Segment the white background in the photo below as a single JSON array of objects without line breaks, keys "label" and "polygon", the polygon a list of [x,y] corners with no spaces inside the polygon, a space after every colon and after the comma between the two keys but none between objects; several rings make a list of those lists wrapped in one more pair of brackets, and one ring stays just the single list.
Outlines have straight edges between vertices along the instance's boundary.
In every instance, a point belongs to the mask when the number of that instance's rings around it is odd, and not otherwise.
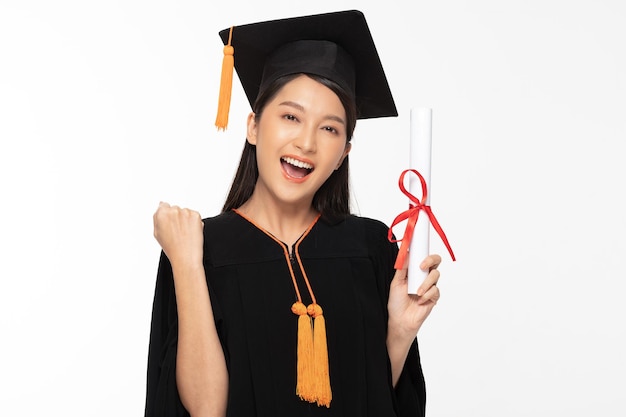
[{"label": "white background", "polygon": [[229,26],[269,19],[357,8],[366,14],[400,112],[399,118],[362,121],[357,127],[351,157],[355,212],[389,223],[408,203],[397,187],[398,176],[407,166],[410,108],[421,106],[433,108],[432,207],[449,238],[458,260],[453,263],[437,236],[431,232],[431,250],[442,254],[441,301],[419,334],[427,383],[429,416],[626,416],[625,272],[624,140],[626,136],[626,13],[622,0],[428,1],[319,1],[300,3],[292,1],[21,1],[0,0],[0,397],[1,415],[143,416],[146,361],[152,299],[159,248],[152,236],[152,215],[160,200],[196,209],[204,216],[218,214],[240,155],[248,105],[236,80],[229,130],[218,134],[214,126],[222,48],[217,32]]}]

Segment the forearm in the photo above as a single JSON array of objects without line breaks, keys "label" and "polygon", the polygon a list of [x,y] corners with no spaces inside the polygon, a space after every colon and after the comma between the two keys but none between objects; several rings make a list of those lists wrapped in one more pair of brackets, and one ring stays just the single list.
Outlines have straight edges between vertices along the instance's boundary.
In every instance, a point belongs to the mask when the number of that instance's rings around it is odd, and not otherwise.
[{"label": "forearm", "polygon": [[228,375],[223,351],[218,337],[207,286],[204,268],[200,266],[174,269],[176,297],[178,310],[178,345],[176,363],[176,378],[179,395],[183,404],[192,417],[211,417],[224,416],[226,410],[228,383]]},{"label": "forearm", "polygon": [[393,387],[396,386],[405,364],[408,353],[412,344],[415,339],[416,335],[403,333],[391,326],[389,326],[386,343],[391,367]]}]

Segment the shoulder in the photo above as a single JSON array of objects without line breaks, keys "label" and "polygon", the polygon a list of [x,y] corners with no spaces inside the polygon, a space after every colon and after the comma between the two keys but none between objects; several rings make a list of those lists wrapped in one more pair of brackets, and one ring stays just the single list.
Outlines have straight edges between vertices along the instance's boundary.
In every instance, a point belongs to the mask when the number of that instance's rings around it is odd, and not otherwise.
[{"label": "shoulder", "polygon": [[371,218],[354,215],[351,215],[346,218],[346,222],[351,226],[365,230],[368,232],[379,233],[387,233],[388,226],[380,220]]},{"label": "shoulder", "polygon": [[393,264],[397,255],[399,247],[389,226],[379,220],[371,218],[352,215],[345,219],[347,228],[353,232],[360,240],[357,244],[365,249],[370,259],[384,271],[389,270],[393,270]]},{"label": "shoulder", "polygon": [[350,215],[340,221],[332,223],[326,223],[327,227],[338,230],[342,232],[357,236],[368,237],[387,236],[389,228],[386,224],[379,220],[371,218],[354,215]]},{"label": "shoulder", "polygon": [[213,263],[216,262],[220,263],[220,259],[222,259],[230,254],[236,254],[241,252],[237,250],[239,240],[237,237],[241,235],[241,224],[237,215],[233,212],[224,212],[214,216],[203,219],[204,227],[204,244],[205,260],[209,260]]},{"label": "shoulder", "polygon": [[220,266],[258,262],[283,258],[283,249],[278,245],[268,244],[270,241],[267,235],[243,217],[233,211],[228,211],[215,216],[203,219],[204,225],[204,253],[205,261],[215,266]]},{"label": "shoulder", "polygon": [[[312,231],[313,238],[310,243],[315,242],[318,248],[324,248],[323,252],[328,256],[370,256],[374,253],[387,246],[391,243],[388,239],[388,227],[381,221],[375,219],[353,215],[349,215],[343,219],[331,222],[321,220]],[[307,243],[306,239],[303,244]]]},{"label": "shoulder", "polygon": [[227,211],[229,212],[224,212],[212,217],[208,217],[203,219],[205,230],[209,229],[210,230],[216,232],[223,230],[227,230],[231,228],[237,224],[238,216],[233,211]]}]

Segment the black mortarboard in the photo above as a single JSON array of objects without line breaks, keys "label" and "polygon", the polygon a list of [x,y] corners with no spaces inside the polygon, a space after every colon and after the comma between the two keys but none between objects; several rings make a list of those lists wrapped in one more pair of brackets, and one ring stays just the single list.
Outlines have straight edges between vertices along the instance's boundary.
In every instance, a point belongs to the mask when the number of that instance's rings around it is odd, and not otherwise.
[{"label": "black mortarboard", "polygon": [[225,58],[231,59],[234,50],[234,66],[250,104],[254,103],[260,90],[281,76],[297,73],[308,73],[325,77],[335,81],[355,97],[359,119],[393,116],[398,115],[390,89],[373,40],[363,13],[356,10],[336,12],[253,23],[222,30],[219,34],[225,46]]}]

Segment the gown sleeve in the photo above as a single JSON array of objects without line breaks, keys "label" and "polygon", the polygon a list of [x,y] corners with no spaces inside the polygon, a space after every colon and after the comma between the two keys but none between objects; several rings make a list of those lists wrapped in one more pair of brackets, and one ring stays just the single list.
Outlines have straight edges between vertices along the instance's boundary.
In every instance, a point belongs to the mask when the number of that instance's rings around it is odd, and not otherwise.
[{"label": "gown sleeve", "polygon": [[161,252],[157,275],[151,322],[148,356],[145,417],[188,417],[189,415],[180,400],[176,384],[176,360],[178,325],[173,276],[171,265],[165,254]]},{"label": "gown sleeve", "polygon": [[[413,342],[408,353],[405,364],[394,390],[396,411],[398,417],[423,417],[425,414],[425,405],[426,399],[425,382],[421,365],[417,337]],[[394,266],[398,251],[398,244],[389,242],[387,238],[387,229],[383,229],[384,237],[377,239],[378,243],[377,257],[377,273],[379,277],[384,277],[384,297],[385,306],[388,299],[390,284],[395,272]]]}]

